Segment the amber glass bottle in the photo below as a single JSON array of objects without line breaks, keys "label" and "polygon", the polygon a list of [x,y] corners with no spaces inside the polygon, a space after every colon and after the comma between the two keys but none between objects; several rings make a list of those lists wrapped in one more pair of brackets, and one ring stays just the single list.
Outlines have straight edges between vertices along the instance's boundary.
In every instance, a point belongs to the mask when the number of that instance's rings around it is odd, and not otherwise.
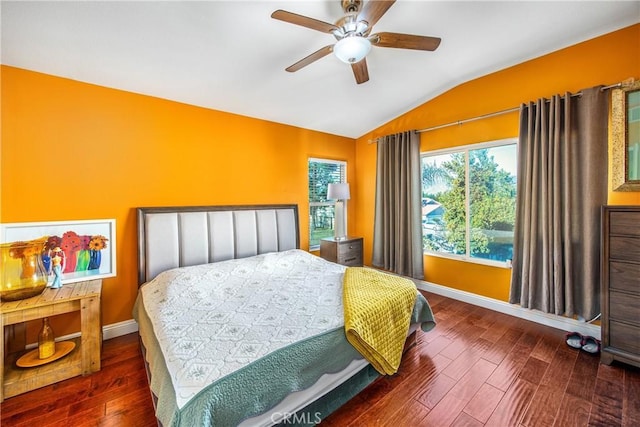
[{"label": "amber glass bottle", "polygon": [[46,316],[43,320],[43,324],[42,328],[39,333],[38,337],[38,341],[39,359],[47,359],[55,354],[55,345],[54,334],[52,329],[49,323],[49,320]]}]

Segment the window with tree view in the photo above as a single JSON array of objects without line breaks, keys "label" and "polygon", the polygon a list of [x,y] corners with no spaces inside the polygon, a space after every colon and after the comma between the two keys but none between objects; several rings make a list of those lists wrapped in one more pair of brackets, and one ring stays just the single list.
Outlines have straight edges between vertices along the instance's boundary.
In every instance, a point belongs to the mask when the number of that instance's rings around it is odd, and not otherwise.
[{"label": "window with tree view", "polygon": [[479,144],[468,147],[422,154],[422,214],[423,246],[425,251],[451,255],[460,258],[493,261],[502,263],[512,259],[515,217],[517,148],[515,140]]},{"label": "window with tree view", "polygon": [[328,184],[335,183],[346,182],[346,162],[311,158],[308,163],[309,212],[309,228],[310,232],[309,241],[310,250],[319,249],[321,238],[332,237],[334,234],[335,206],[335,200],[327,200],[327,192]]}]

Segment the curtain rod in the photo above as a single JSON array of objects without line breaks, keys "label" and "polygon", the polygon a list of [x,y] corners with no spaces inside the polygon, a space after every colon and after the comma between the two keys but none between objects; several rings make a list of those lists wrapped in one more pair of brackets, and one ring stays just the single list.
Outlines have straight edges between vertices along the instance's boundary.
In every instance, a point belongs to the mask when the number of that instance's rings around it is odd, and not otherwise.
[{"label": "curtain rod", "polygon": [[[507,109],[474,117],[431,127],[418,130],[415,132],[420,133],[427,132],[439,129],[456,125],[460,125],[466,123],[492,117],[519,111],[521,107],[515,107]],[[623,86],[623,82],[619,82],[608,86],[604,86],[599,90],[603,91],[614,88],[619,88]],[[571,97],[581,96],[583,92],[577,92],[579,93],[571,94]],[[376,143],[380,137],[369,141],[369,143]]]}]

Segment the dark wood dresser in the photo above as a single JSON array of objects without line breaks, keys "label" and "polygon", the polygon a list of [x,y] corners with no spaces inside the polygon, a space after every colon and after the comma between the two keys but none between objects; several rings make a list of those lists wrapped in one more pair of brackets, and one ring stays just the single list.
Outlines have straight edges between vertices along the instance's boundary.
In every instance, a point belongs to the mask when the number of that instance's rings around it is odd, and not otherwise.
[{"label": "dark wood dresser", "polygon": [[343,240],[337,240],[334,238],[329,238],[321,239],[320,246],[320,256],[326,260],[347,266],[363,266],[363,238],[359,237],[348,237]]},{"label": "dark wood dresser", "polygon": [[602,210],[602,280],[601,293],[602,315],[602,341],[601,362],[608,365],[615,360],[640,367],[640,206],[604,206]]}]

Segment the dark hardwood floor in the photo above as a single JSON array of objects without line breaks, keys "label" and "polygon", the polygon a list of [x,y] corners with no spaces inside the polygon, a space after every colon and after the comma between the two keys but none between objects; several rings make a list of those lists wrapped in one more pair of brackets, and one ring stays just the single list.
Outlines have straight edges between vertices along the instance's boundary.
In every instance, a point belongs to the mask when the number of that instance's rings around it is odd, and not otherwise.
[{"label": "dark hardwood floor", "polygon": [[[640,426],[640,370],[622,365],[599,365],[599,358],[568,347],[564,342],[564,332],[435,295],[425,294],[430,302],[438,323],[433,331],[419,334],[417,344],[406,353],[399,374],[379,379],[324,421],[322,426],[501,426]],[[101,372],[85,377],[79,377],[5,400],[0,406],[2,426],[155,426],[155,420],[136,333],[104,342]]]}]

